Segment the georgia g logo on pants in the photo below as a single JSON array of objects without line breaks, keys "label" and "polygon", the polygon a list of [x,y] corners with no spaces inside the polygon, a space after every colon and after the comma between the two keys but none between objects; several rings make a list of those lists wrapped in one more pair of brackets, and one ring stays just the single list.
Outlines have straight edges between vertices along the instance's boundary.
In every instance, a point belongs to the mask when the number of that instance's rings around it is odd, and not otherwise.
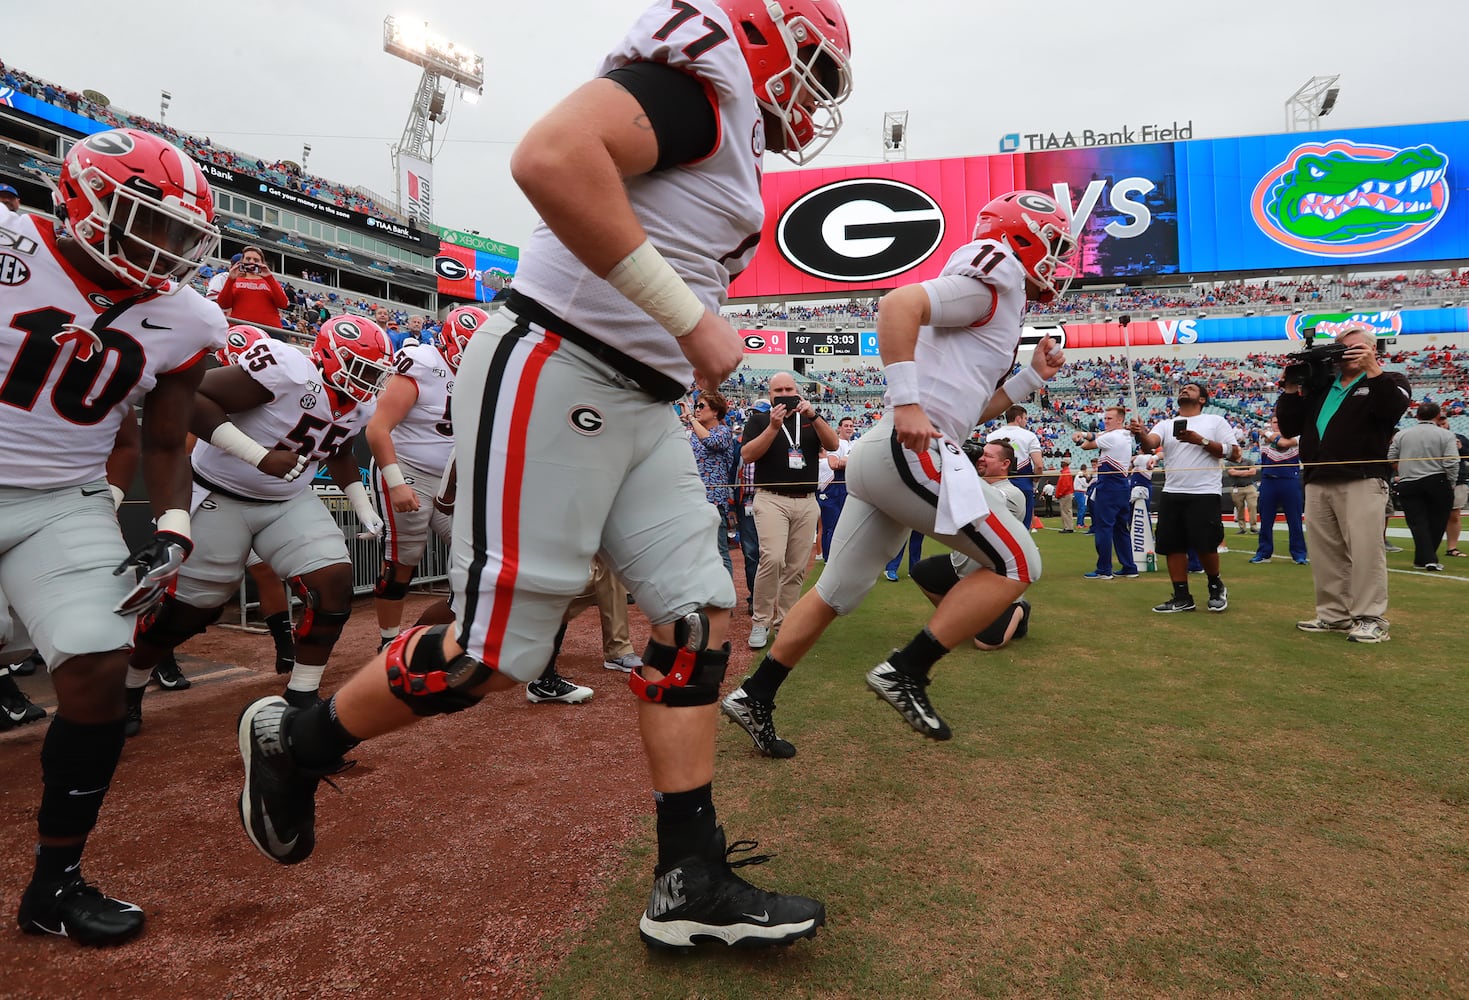
[{"label": "georgia g logo on pants", "polygon": [[872,281],[904,273],[926,260],[941,244],[946,229],[942,209],[932,197],[916,187],[889,179],[863,178],[834,182],[807,193],[798,199],[781,216],[776,231],[778,250],[790,264],[813,276],[844,282]]},{"label": "georgia g logo on pants", "polygon": [[568,414],[568,423],[577,433],[587,436],[593,436],[600,433],[604,425],[604,419],[598,410],[590,406],[582,405],[573,408]]}]

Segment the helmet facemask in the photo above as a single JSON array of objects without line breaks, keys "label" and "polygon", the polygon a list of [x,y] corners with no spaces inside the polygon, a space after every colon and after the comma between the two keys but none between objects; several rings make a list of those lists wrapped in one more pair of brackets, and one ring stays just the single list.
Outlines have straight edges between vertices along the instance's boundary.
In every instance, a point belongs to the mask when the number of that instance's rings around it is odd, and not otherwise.
[{"label": "helmet facemask", "polygon": [[393,366],[360,355],[332,338],[329,349],[337,362],[337,369],[325,375],[329,382],[341,392],[362,403],[372,402],[384,388],[394,371]]},{"label": "helmet facemask", "polygon": [[121,186],[94,165],[81,170],[75,175],[74,184],[91,208],[86,218],[70,221],[71,233],[87,254],[128,283],[172,295],[193,279],[205,257],[217,250],[220,240],[216,227],[199,212],[184,207],[175,196],[164,196],[140,178]]},{"label": "helmet facemask", "polygon": [[[798,14],[788,20],[777,19],[773,22],[788,56],[788,69],[768,79],[763,90],[757,90],[757,102],[768,118],[779,123],[783,139],[781,154],[798,165],[811,161],[831,140],[844,124],[840,106],[850,96],[852,83],[849,60],[837,45],[825,37],[807,17]],[[736,25],[749,33],[755,29],[747,24]]]}]

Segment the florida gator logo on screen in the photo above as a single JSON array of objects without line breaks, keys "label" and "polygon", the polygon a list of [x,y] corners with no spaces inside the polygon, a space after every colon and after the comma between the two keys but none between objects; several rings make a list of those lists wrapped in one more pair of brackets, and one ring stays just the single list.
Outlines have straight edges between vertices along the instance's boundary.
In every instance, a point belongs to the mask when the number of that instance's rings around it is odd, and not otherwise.
[{"label": "florida gator logo on screen", "polygon": [[1336,140],[1324,144],[1312,143],[1299,146],[1259,182],[1252,195],[1253,220],[1266,236],[1287,248],[1322,257],[1369,256],[1405,246],[1427,232],[1445,216],[1448,204],[1447,157],[1429,144],[1403,149]]}]

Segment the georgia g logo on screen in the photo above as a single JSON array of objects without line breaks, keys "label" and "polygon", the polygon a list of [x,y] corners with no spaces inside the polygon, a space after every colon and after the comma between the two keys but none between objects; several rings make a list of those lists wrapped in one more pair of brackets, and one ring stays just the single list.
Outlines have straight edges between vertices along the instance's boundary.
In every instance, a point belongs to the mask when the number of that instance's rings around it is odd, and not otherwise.
[{"label": "georgia g logo on screen", "polygon": [[899,275],[922,263],[940,246],[946,229],[942,209],[930,195],[911,185],[888,179],[862,178],[834,182],[804,194],[783,213],[776,227],[777,245],[782,256],[795,267],[814,276],[840,282],[866,282]]}]

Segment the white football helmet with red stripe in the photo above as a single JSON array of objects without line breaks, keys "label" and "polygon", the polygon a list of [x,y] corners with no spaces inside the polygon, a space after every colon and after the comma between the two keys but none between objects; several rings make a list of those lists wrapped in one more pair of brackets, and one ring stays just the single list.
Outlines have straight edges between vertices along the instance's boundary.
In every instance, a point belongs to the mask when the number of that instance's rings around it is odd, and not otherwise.
[{"label": "white football helmet with red stripe", "polygon": [[262,330],[250,325],[236,325],[230,327],[223,346],[215,352],[215,358],[222,365],[237,364],[241,355],[259,342],[268,338]]},{"label": "white football helmet with red stripe", "polygon": [[64,158],[59,179],[53,182],[57,214],[86,253],[126,283],[166,294],[175,293],[195,275],[204,258],[217,250],[220,235],[213,223],[214,207],[211,189],[200,167],[180,149],[160,138],[134,129],[112,129],[91,135],[77,142]]},{"label": "white football helmet with red stripe", "polygon": [[392,362],[393,348],[387,334],[374,322],[362,317],[336,316],[322,324],[312,349],[311,356],[326,380],[334,389],[359,402],[372,402],[381,391],[394,371]]},{"label": "white football helmet with red stripe", "polygon": [[489,314],[484,310],[474,306],[457,306],[446,315],[437,336],[437,346],[451,369],[456,372],[463,353],[471,337],[478,329],[489,321]]}]

